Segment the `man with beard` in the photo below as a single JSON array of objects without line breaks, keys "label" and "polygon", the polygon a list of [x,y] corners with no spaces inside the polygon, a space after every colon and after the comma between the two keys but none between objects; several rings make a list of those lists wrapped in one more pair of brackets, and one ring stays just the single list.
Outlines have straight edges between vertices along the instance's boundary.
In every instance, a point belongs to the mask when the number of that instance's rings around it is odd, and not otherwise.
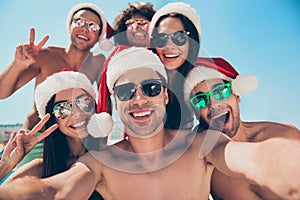
[{"label": "man with beard", "polygon": [[[195,67],[190,71],[185,84],[185,98],[192,106],[200,124],[197,128],[203,130],[207,129],[220,131],[224,133],[234,141],[247,142],[257,142],[264,141],[271,138],[278,137],[290,138],[300,140],[299,130],[291,126],[283,124],[271,122],[246,122],[241,120],[240,115],[239,103],[242,101],[240,95],[248,93],[255,89],[257,85],[257,79],[250,75],[239,75],[232,65],[222,58],[198,58]],[[247,181],[230,177],[222,173],[218,170],[214,169],[212,177],[211,192],[214,199],[276,199],[280,198],[265,187],[256,184],[252,182]]]}]

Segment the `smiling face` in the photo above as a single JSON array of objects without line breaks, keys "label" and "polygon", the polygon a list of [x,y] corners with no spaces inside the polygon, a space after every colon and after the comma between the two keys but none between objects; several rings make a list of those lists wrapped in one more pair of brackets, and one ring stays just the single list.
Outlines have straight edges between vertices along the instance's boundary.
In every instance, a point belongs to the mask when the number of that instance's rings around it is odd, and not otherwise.
[{"label": "smiling face", "polygon": [[147,19],[147,18],[141,15],[137,14],[135,14],[130,19],[125,22],[127,26],[127,28],[126,32],[128,41],[131,46],[144,47],[146,46],[146,38],[148,34],[148,27],[150,22]]},{"label": "smiling face", "polygon": [[[63,90],[57,93],[55,97],[55,105],[59,102],[66,102],[64,101],[72,102],[72,108],[69,115],[67,115],[62,119],[58,119],[56,120],[60,130],[62,132],[67,136],[71,137],[72,138],[83,138],[87,136],[88,135],[87,128],[87,124],[92,114],[94,114],[95,110],[94,105],[95,107],[94,99],[89,96],[84,90],[77,88],[75,89],[69,89]],[[91,103],[91,108],[87,109],[85,108],[88,108],[83,104],[88,103],[86,100],[92,100]],[[62,114],[67,112],[61,112]],[[82,109],[86,109],[87,110],[85,111]]]},{"label": "smiling face", "polygon": [[[143,92],[140,84],[145,85],[145,83],[158,83],[152,80],[160,79],[159,75],[154,71],[150,69],[140,68],[138,69],[130,70],[120,77],[120,78],[115,84],[115,88],[121,85],[129,83],[133,83],[134,85],[138,85],[134,94],[129,100],[121,101],[117,94],[117,90],[114,90],[114,94],[116,106],[120,117],[126,128],[126,132],[127,134],[135,137],[146,138],[150,137],[154,135],[163,128],[163,122],[165,117],[166,109],[166,105],[168,102],[168,98],[167,91],[164,87],[155,85],[151,85],[151,87],[144,87]],[[124,87],[123,94],[124,91],[134,91],[134,89],[129,89],[127,86],[127,90]],[[147,96],[147,92],[150,92],[152,96]]]},{"label": "smiling face", "polygon": [[[83,51],[88,51],[98,42],[99,38],[99,31],[101,30],[94,32],[95,31],[90,31],[88,27],[89,24],[93,23],[97,26],[102,27],[102,25],[98,16],[92,12],[87,10],[79,10],[73,17],[73,19],[71,23],[71,30],[70,28],[71,35],[70,33],[71,38],[72,46],[77,49]],[[87,23],[81,27],[77,25],[73,21],[80,18]]]},{"label": "smiling face", "polygon": [[[240,114],[239,107],[240,97],[235,95],[231,93],[230,98],[223,100],[217,100],[211,96],[209,98],[209,105],[205,108],[203,108],[198,111],[200,115],[200,120],[204,120],[208,125],[210,129],[221,131],[230,137],[233,137],[236,133],[239,127],[240,123]],[[210,91],[220,85],[224,84],[224,81],[221,79],[212,79],[210,80],[204,81],[196,85],[193,90],[194,94],[204,93]]]},{"label": "smiling face", "polygon": [[[188,39],[187,41],[184,45],[180,46],[176,45],[171,39],[169,35],[168,38],[167,42],[165,46],[161,48],[156,48],[157,53],[161,60],[163,62],[167,69],[177,69],[184,63],[187,58],[189,51],[189,43]],[[179,18],[175,17],[167,17],[160,22],[158,26],[158,34],[161,33],[171,34],[176,32],[179,31],[185,31],[184,27],[181,20]]]}]

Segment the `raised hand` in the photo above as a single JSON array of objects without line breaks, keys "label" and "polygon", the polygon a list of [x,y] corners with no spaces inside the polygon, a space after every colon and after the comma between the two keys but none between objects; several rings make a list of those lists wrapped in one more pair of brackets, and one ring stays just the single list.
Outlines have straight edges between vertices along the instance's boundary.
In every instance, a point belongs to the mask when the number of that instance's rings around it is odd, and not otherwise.
[{"label": "raised hand", "polygon": [[25,44],[18,45],[16,49],[15,56],[15,62],[19,64],[21,66],[25,68],[26,68],[30,65],[36,62],[37,54],[38,56],[39,52],[41,49],[45,44],[49,38],[49,36],[48,35],[43,38],[37,45],[34,44],[35,38],[35,29],[33,28],[30,29],[30,34],[29,43]]},{"label": "raised hand", "polygon": [[22,129],[17,132],[13,132],[4,150],[2,157],[2,162],[6,162],[6,166],[9,166],[10,169],[13,169],[24,157],[38,142],[42,140],[54,131],[58,126],[59,125],[55,124],[43,132],[38,135],[34,136],[44,125],[49,119],[50,118],[50,114],[46,114],[40,122],[27,134],[26,135],[25,130]]}]

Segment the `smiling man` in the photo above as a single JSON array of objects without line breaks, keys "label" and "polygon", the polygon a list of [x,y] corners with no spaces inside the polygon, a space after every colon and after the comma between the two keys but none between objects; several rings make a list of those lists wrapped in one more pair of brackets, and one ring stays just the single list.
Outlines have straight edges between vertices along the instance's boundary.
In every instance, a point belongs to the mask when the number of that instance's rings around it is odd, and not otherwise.
[{"label": "smiling man", "polygon": [[[232,65],[223,58],[198,58],[192,71],[188,74],[185,85],[185,100],[191,104],[200,124],[198,129],[205,130],[215,130],[223,132],[234,141],[249,142],[259,142],[276,137],[293,138],[296,140],[300,140],[300,132],[294,127],[282,124],[271,122],[246,122],[241,120],[239,104],[242,101],[240,95],[246,94],[254,90],[257,85],[257,81],[255,77],[250,75],[239,75]],[[240,179],[236,179],[228,176],[215,169],[212,176],[212,194],[215,199],[249,199],[253,200],[260,199],[281,199],[265,187]]]},{"label": "smiling man", "polygon": [[[164,128],[164,121],[166,114],[166,104],[169,102],[166,83],[168,79],[165,68],[158,57],[150,51],[143,48],[132,47],[118,53],[111,59],[107,73],[107,85],[115,100],[116,107],[124,126],[124,130],[127,137],[122,141],[111,146],[100,146],[100,151],[90,151],[81,157],[68,171],[43,179],[34,179],[30,177],[19,178],[16,173],[0,186],[0,199],[44,199],[86,199],[95,189],[105,199],[147,199],[151,200],[174,199],[194,199],[207,200],[209,196],[211,175],[214,167],[229,175],[257,182],[275,191],[282,197],[288,197],[299,198],[300,178],[291,179],[292,176],[300,177],[299,164],[300,142],[288,140],[274,140],[258,143],[244,143],[231,141],[222,133],[210,130],[199,134],[186,130],[169,130]],[[100,117],[99,129],[111,125],[106,119]],[[204,141],[206,135],[212,139],[216,139],[214,143]],[[286,161],[292,160],[293,165],[286,167]],[[290,144],[295,147],[292,152],[289,148]],[[277,152],[273,157],[269,156],[271,152]],[[277,168],[271,168],[276,162]],[[287,152],[286,156],[280,157]],[[19,188],[17,192],[14,188]]]},{"label": "smiling man", "polygon": [[[32,27],[30,31],[30,36],[29,43],[18,45],[16,49],[15,57],[11,64],[0,74],[0,91],[1,89],[0,100],[8,97],[33,79],[35,79],[35,87],[49,76],[56,72],[58,72],[65,68],[74,71],[79,71],[85,74],[93,84],[93,82],[99,83],[105,59],[104,54],[94,53],[90,51],[98,41],[102,48],[106,49],[104,35],[106,31],[107,22],[100,8],[93,4],[85,3],[76,5],[70,10],[67,21],[67,25],[70,35],[70,43],[68,47],[59,47],[53,46],[43,47],[48,40],[49,36],[44,37],[41,42],[35,45],[35,31]],[[22,127],[26,129],[32,129],[39,120],[36,109],[34,104],[32,111],[31,111]]]}]

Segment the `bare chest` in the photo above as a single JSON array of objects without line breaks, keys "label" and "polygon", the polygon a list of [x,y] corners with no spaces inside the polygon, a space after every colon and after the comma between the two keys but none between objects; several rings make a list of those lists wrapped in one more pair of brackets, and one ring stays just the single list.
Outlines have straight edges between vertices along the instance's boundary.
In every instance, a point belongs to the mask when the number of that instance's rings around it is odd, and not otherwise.
[{"label": "bare chest", "polygon": [[108,199],[155,199],[161,200],[164,199],[203,199],[207,200],[209,195],[210,187],[210,179],[212,171],[212,168],[207,168],[201,161],[187,165],[177,161],[174,163],[167,167],[153,172],[136,174],[120,172],[115,170],[108,170],[105,176],[105,181],[97,189],[102,195]]}]

